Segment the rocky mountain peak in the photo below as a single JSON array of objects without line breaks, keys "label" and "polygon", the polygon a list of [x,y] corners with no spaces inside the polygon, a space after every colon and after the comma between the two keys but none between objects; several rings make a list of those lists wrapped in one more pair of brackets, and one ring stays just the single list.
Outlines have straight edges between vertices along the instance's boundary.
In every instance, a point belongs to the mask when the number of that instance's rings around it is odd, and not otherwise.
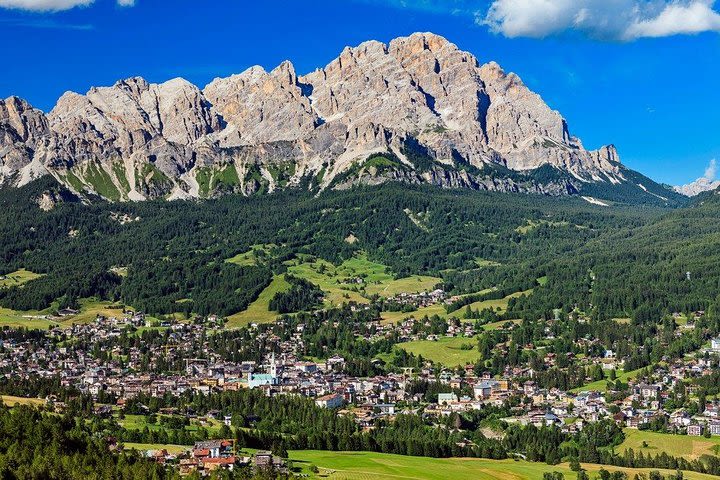
[{"label": "rocky mountain peak", "polygon": [[[475,56],[434,33],[417,33],[385,43],[372,40],[345,49],[323,68],[301,76],[289,60],[268,71],[258,65],[226,78],[216,78],[201,90],[181,77],[154,84],[138,76],[118,81],[113,86],[92,88],[84,95],[67,91],[47,116],[16,97],[0,102],[0,182],[19,184],[48,172],[77,192],[88,192],[114,200],[136,200],[161,196],[172,198],[204,197],[232,191],[247,194],[299,184],[302,178],[310,179],[311,188],[343,188],[354,183],[375,183],[392,180],[470,188],[560,194],[577,192],[596,182],[626,183],[625,172],[612,145],[589,152],[570,132],[566,120],[512,73],[506,73],[496,62],[480,63]],[[533,181],[533,171],[546,167],[554,172],[555,180]]]}]

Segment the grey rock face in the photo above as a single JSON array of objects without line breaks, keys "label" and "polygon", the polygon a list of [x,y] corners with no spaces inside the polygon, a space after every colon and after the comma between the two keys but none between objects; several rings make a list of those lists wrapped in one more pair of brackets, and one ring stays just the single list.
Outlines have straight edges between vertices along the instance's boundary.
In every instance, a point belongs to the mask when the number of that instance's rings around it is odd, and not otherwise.
[{"label": "grey rock face", "polygon": [[[378,183],[391,180],[475,189],[560,194],[574,193],[574,187],[564,180],[542,184],[529,180],[498,176],[496,166],[521,173],[549,165],[581,182],[624,182],[621,166],[613,146],[587,152],[578,138],[572,136],[564,119],[511,73],[507,74],[495,63],[480,65],[477,59],[440,36],[420,32],[385,44],[373,40],[346,50],[324,68],[300,77],[288,61],[269,72],[255,66],[240,74],[214,80],[202,90],[180,78],[154,85],[138,77],[120,81],[111,87],[93,88],[84,95],[67,92],[47,116],[16,97],[0,103],[0,182],[21,184],[48,172],[79,193],[88,192],[113,200],[139,200],[156,197],[179,198],[207,197],[229,192],[250,194],[299,184],[304,177],[312,188],[342,188],[355,183]],[[363,168],[368,158],[379,153],[391,157],[389,169]]]},{"label": "grey rock face", "polygon": [[35,109],[23,100],[17,97],[11,97],[5,100],[0,100],[0,185],[12,181],[17,184],[24,183],[46,173],[42,164],[34,159],[42,157],[44,151],[52,146],[53,140],[46,117],[41,111]]}]

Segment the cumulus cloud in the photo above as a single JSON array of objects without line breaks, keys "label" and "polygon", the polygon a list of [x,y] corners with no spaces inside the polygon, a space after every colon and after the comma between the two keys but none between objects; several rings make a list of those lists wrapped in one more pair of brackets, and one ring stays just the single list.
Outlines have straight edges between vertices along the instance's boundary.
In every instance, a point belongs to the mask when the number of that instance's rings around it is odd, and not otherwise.
[{"label": "cumulus cloud", "polygon": [[487,26],[494,32],[510,37],[525,37],[540,38],[570,30],[579,31],[594,38],[629,41],[645,37],[659,37],[682,34],[693,34],[708,31],[720,32],[720,14],[713,9],[715,0],[494,0],[486,13],[479,11],[476,15],[477,23]]},{"label": "cumulus cloud", "polygon": [[14,9],[41,12],[49,12],[66,10],[82,6],[87,6],[93,3],[95,0],[0,0],[0,7],[10,9]]},{"label": "cumulus cloud", "polygon": [[629,38],[649,37],[660,37],[681,34],[692,34],[707,31],[720,31],[720,14],[712,9],[713,2],[696,1],[688,4],[673,3],[665,7],[660,14],[653,18],[642,20],[631,25],[625,33]]},{"label": "cumulus cloud", "polygon": [[[0,8],[22,10],[36,12],[57,12],[71,9],[77,7],[85,7],[93,4],[96,0],[0,0]],[[130,7],[135,5],[135,0],[117,0],[117,5],[125,7]]]}]

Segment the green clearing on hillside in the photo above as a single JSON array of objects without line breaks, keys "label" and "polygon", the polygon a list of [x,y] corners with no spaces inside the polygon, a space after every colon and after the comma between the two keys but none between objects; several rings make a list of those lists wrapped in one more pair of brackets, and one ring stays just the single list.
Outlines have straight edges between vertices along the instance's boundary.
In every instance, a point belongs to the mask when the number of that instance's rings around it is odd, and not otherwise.
[{"label": "green clearing on hillside", "polygon": [[6,288],[22,285],[30,281],[34,280],[43,276],[42,274],[37,274],[33,272],[29,271],[25,269],[20,269],[5,275],[0,276],[0,288]]},{"label": "green clearing on hillside", "polygon": [[[148,423],[148,417],[141,415],[128,414],[122,419],[116,418],[119,424],[124,428],[130,430],[142,430],[146,428],[151,431],[159,431],[167,428],[159,422],[160,417],[171,417],[168,415],[157,415],[158,421],[155,423]],[[206,429],[211,433],[215,433],[219,432],[223,424],[223,423],[217,420],[209,420],[201,425],[199,420],[192,420],[190,424],[184,427],[188,432],[196,432],[202,427]]]},{"label": "green clearing on hillside", "polygon": [[8,395],[0,395],[0,400],[5,406],[12,407],[16,405],[39,406],[45,405],[45,400],[37,398],[20,397]]},{"label": "green clearing on hillside", "polygon": [[423,318],[425,316],[431,317],[436,314],[442,318],[447,318],[448,316],[444,305],[440,304],[436,304],[426,307],[420,308],[413,312],[408,313],[402,312],[382,312],[381,316],[383,324],[394,323],[407,319],[411,317],[417,319]]},{"label": "green clearing on hillside", "polygon": [[288,272],[297,277],[305,279],[318,286],[325,294],[325,304],[327,307],[334,306],[353,301],[359,303],[370,303],[359,292],[354,290],[359,290],[360,285],[352,285],[349,278],[338,273],[340,267],[336,267],[331,263],[324,260],[315,260],[312,262],[296,262],[288,267]]},{"label": "green clearing on hillside", "polygon": [[276,293],[287,291],[291,286],[285,279],[285,275],[276,275],[271,282],[259,295],[257,299],[250,304],[246,310],[227,317],[228,322],[225,327],[232,328],[239,328],[254,323],[270,323],[274,321],[278,315],[278,312],[269,311],[269,306],[270,302]]},{"label": "green clearing on hillside", "polygon": [[225,260],[226,263],[231,263],[240,266],[250,266],[257,265],[259,258],[257,258],[263,254],[267,254],[269,250],[276,246],[272,244],[259,244],[255,245],[252,245],[250,250],[238,254]]},{"label": "green clearing on hillside", "polygon": [[[472,310],[481,311],[485,309],[491,309],[501,313],[505,313],[510,299],[519,297],[523,295],[528,296],[533,292],[533,289],[523,291],[511,294],[501,299],[486,300],[473,303],[469,305]],[[457,316],[462,316],[462,310],[467,307],[463,307],[458,312],[453,312]]]},{"label": "green clearing on hillside", "polygon": [[[85,298],[79,300],[79,314],[63,317],[59,324],[64,327],[76,324],[88,324],[94,322],[99,315],[109,318],[112,317],[122,317],[123,308],[128,308],[131,310],[135,310],[134,308],[120,303],[115,303],[94,298]],[[146,321],[155,322],[160,322],[160,319],[152,316],[146,316]],[[169,318],[174,316],[177,321],[180,314],[166,315]],[[54,313],[55,309],[48,309]]]},{"label": "green clearing on hillside", "polygon": [[82,299],[79,301],[80,307],[80,312],[76,315],[68,316],[63,319],[62,324],[66,325],[77,324],[85,324],[92,323],[100,315],[107,317],[122,316],[123,305],[106,301],[102,301],[92,298],[88,299]]},{"label": "green clearing on hillside", "polygon": [[437,363],[441,363],[446,366],[450,367],[463,366],[467,364],[474,363],[479,359],[479,354],[477,350],[477,338],[459,337],[440,337],[437,341],[423,340],[414,341],[398,344],[395,348],[400,348],[417,356],[421,355],[425,358]]},{"label": "green clearing on hillside", "polygon": [[[395,279],[384,265],[369,260],[362,254],[345,261],[337,266],[325,260],[305,257],[287,262],[287,272],[296,277],[304,279],[318,286],[325,293],[324,306],[328,308],[350,302],[369,303],[368,296],[377,295],[389,297],[402,293],[417,293],[434,289],[441,279],[436,277],[417,275],[405,278]],[[269,311],[269,304],[276,293],[286,291],[291,287],[282,275],[276,275],[271,283],[246,310],[229,316],[227,327],[235,328],[254,323],[269,323],[274,321],[279,313]],[[249,251],[241,253],[224,261],[242,266],[257,264],[257,255],[260,250],[267,251],[275,245],[254,245]],[[437,306],[443,311],[443,306]]]},{"label": "green clearing on hillside", "polygon": [[[607,389],[607,381],[610,379],[607,377],[608,371],[603,371],[606,375],[605,379],[593,382],[574,389],[569,392],[576,393],[583,391],[592,391],[605,392]],[[645,369],[640,369],[631,371],[628,372],[618,371],[616,380],[620,380],[624,383],[627,383],[630,379],[634,378],[641,373]]]},{"label": "green clearing on hillside", "polygon": [[191,449],[191,447],[189,446],[166,444],[153,444],[131,443],[124,443],[124,450],[130,450],[134,449],[140,452],[151,450],[160,450],[165,449],[168,453],[173,454],[178,454],[182,453]]},{"label": "green clearing on hillside", "polygon": [[44,316],[39,312],[19,312],[6,308],[0,307],[0,327],[36,329],[46,330],[55,323],[43,318],[31,318],[35,316]]},{"label": "green clearing on hillside", "polygon": [[301,261],[294,262],[288,267],[288,271],[295,276],[305,279],[317,285],[326,293],[325,302],[326,306],[335,306],[352,301],[359,303],[368,303],[366,296],[377,295],[385,297],[389,297],[404,293],[416,293],[433,290],[437,284],[441,282],[440,278],[436,277],[417,275],[399,279],[394,279],[387,266],[369,260],[366,255],[360,254],[343,262],[340,266],[335,266],[329,262],[317,259],[309,262]]},{"label": "green clearing on hillside", "polygon": [[33,311],[18,311],[3,307],[0,307],[0,327],[36,329],[46,330],[57,323],[44,318],[54,312],[55,308],[54,305],[49,308],[41,311],[31,310]]},{"label": "green clearing on hillside", "polygon": [[[675,457],[682,457],[693,460],[699,458],[703,455],[717,455],[717,449],[720,448],[720,437],[714,436],[710,438],[698,437],[683,435],[667,434],[648,431],[642,431],[634,429],[625,429],[625,441],[615,449],[619,454],[632,447],[636,455],[641,452],[646,456],[650,455],[655,456],[663,452]],[[647,442],[647,447],[643,447],[643,442]]]},{"label": "green clearing on hillside", "polygon": [[[568,480],[575,478],[576,474],[570,470],[568,464],[551,465],[522,461],[461,458],[451,458],[443,459],[424,457],[415,457],[367,452],[295,451],[290,451],[290,457],[296,467],[301,467],[304,473],[314,478],[326,478],[330,480],[389,480],[406,479],[429,480],[541,480],[544,473],[556,471],[563,473]],[[601,468],[611,471],[622,470],[631,478],[637,473],[649,473],[652,469],[636,469],[588,464],[582,464],[591,476]],[[711,480],[714,476],[685,471],[684,478],[688,480]],[[317,474],[310,473],[310,465],[316,465],[321,471]],[[662,471],[665,475],[676,472]]]},{"label": "green clearing on hillside", "polygon": [[513,324],[517,324],[521,323],[521,320],[518,319],[514,320],[503,320],[496,322],[486,324],[481,327],[485,331],[491,331],[500,329]]},{"label": "green clearing on hillside", "polygon": [[[462,317],[465,307],[448,314],[443,304],[437,304],[420,308],[413,312],[408,313],[402,312],[382,312],[382,323],[395,323],[411,317],[417,319],[422,318],[426,316],[430,317],[437,315],[442,318],[457,317]],[[487,308],[490,308],[503,314],[507,308],[510,299],[524,295],[530,295],[533,290],[531,289],[521,292],[517,292],[509,295],[501,299],[496,299],[480,301],[470,304],[470,309],[480,311]],[[461,295],[460,297],[471,295],[490,293],[493,289],[487,289],[473,294]]]}]

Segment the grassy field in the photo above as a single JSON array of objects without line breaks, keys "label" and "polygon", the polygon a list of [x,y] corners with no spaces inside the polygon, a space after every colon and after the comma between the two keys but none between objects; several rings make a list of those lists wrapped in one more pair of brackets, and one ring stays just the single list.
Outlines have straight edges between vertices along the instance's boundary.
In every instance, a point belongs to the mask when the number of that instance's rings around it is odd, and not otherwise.
[{"label": "grassy field", "polygon": [[3,404],[11,407],[17,405],[40,406],[46,404],[45,400],[36,398],[32,398],[20,397],[5,395],[0,395],[0,400],[1,398]]},{"label": "grassy field", "polygon": [[[101,301],[93,298],[80,299],[80,312],[75,315],[64,317],[58,322],[62,326],[69,326],[73,324],[84,324],[93,322],[96,318],[98,314],[108,317],[122,315],[122,305],[105,301]],[[47,329],[49,326],[59,324],[43,318],[33,318],[49,315],[54,315],[57,309],[57,304],[43,311],[15,311],[0,307],[0,327],[5,326],[13,328],[23,327],[37,329]]]},{"label": "grassy field", "polygon": [[[671,456],[682,457],[689,459],[696,459],[703,455],[717,455],[717,451],[720,446],[720,437],[716,436],[709,438],[680,435],[667,434],[631,429],[625,429],[626,440],[615,450],[621,453],[631,447],[636,453],[643,452],[644,455],[657,455],[664,452]],[[643,442],[646,442],[647,446],[643,448]]]},{"label": "grassy field", "polygon": [[44,275],[38,274],[24,269],[20,269],[16,271],[3,276],[4,278],[0,279],[0,288],[12,287],[21,285],[35,279],[42,277]]},{"label": "grassy field", "polygon": [[99,315],[110,317],[122,315],[123,304],[114,304],[110,302],[90,298],[80,300],[80,312],[79,314],[66,317],[62,320],[62,325],[85,324],[93,322],[97,317]]},{"label": "grassy field", "polygon": [[[442,337],[435,341],[422,340],[398,344],[395,348],[401,348],[406,351],[415,355],[421,355],[425,358],[442,364],[451,367],[473,363],[478,360],[479,356],[477,349],[477,339],[464,337]],[[472,346],[472,349],[462,349],[463,345]]]},{"label": "grassy field", "polygon": [[[369,303],[365,297],[376,294],[385,297],[389,297],[402,293],[415,293],[432,290],[442,280],[436,277],[418,275],[400,279],[394,279],[386,266],[371,261],[364,255],[359,255],[345,261],[340,266],[335,266],[328,262],[321,260],[310,262],[298,261],[289,266],[288,271],[294,275],[305,279],[319,286],[326,294],[326,306],[339,305],[344,302],[353,301],[360,303]],[[360,283],[356,283],[358,279],[362,279]]]},{"label": "grassy field", "polygon": [[[537,480],[542,478],[543,473],[557,471],[563,473],[568,480],[576,478],[576,474],[570,470],[567,463],[553,466],[542,463],[508,460],[467,459],[463,458],[443,459],[360,452],[290,451],[290,456],[295,466],[300,467],[313,478],[325,478],[332,480],[416,479],[421,480]],[[637,473],[648,473],[651,469],[635,469],[604,466],[609,471],[621,470],[627,473],[630,478]],[[690,480],[708,480],[715,477],[686,471],[684,478]],[[585,464],[583,466],[594,479],[593,473],[600,469],[601,465]],[[309,469],[310,465],[316,465],[320,470],[319,474],[313,475]],[[674,473],[666,470],[665,474]]]},{"label": "grassy field", "polygon": [[[22,312],[0,307],[0,327],[20,328],[22,327],[30,329],[46,329],[54,323],[42,318],[32,318],[44,316],[47,312],[30,311]],[[3,276],[0,280],[0,289],[23,285],[28,282],[43,276],[24,269],[21,269]]]},{"label": "grassy field", "polygon": [[284,275],[276,275],[268,286],[260,294],[256,300],[249,305],[247,309],[243,311],[228,317],[228,323],[225,325],[229,328],[239,328],[254,323],[269,323],[274,321],[278,314],[277,312],[269,311],[269,304],[273,297],[276,293],[285,291],[290,288],[290,284],[285,280]]},{"label": "grassy field", "polygon": [[47,329],[55,323],[42,318],[28,318],[34,316],[41,316],[41,312],[20,312],[1,307],[0,308],[0,327],[19,328],[23,327],[30,329]]},{"label": "grassy field", "polygon": [[[486,300],[473,303],[469,305],[472,310],[481,311],[488,308],[504,313],[507,308],[509,300],[524,295],[529,296],[533,292],[533,288],[525,291],[513,293],[501,299]],[[466,308],[462,307],[455,315],[462,315],[462,311]]]},{"label": "grassy field", "polygon": [[436,304],[428,307],[424,307],[410,313],[398,312],[381,312],[382,323],[395,323],[411,317],[418,319],[422,318],[425,316],[432,317],[433,315],[437,315],[443,318],[447,318],[447,314],[444,305],[440,304]]},{"label": "grassy field", "polygon": [[[158,422],[154,424],[147,423],[147,417],[140,415],[134,415],[128,414],[122,419],[117,420],[121,426],[129,430],[142,430],[146,427],[152,431],[158,431],[166,428]],[[208,423],[202,426],[212,433],[219,431],[222,426],[222,422],[214,420],[210,420]],[[199,430],[200,426],[197,420],[193,420],[190,425],[186,426],[185,429],[192,432]],[[158,419],[164,415],[157,415]]]},{"label": "grassy field", "polygon": [[167,444],[152,444],[130,443],[124,443],[124,449],[129,450],[134,449],[140,452],[151,450],[158,450],[165,449],[168,453],[173,454],[178,454],[191,449],[190,446],[175,445]]},{"label": "grassy field", "polygon": [[336,267],[330,263],[323,260],[318,260],[311,262],[295,262],[289,266],[288,271],[294,276],[305,279],[318,286],[325,294],[325,305],[328,307],[335,305],[340,305],[345,302],[369,303],[369,301],[358,292],[354,291],[353,287],[359,290],[360,285],[354,285],[349,283],[349,278],[347,269],[345,276],[339,273],[340,267]]},{"label": "grassy field", "polygon": [[[453,316],[458,317],[462,317],[466,306],[450,314],[447,313],[444,304],[436,304],[431,306],[422,308],[410,313],[398,312],[383,312],[381,313],[383,323],[395,323],[411,317],[418,319],[426,316],[430,317],[437,315],[442,318],[447,318]],[[469,305],[472,310],[481,310],[488,308],[498,311],[502,313],[507,309],[508,302],[512,298],[523,295],[530,295],[533,290],[532,289],[521,292],[517,292],[509,295],[501,299],[488,300],[476,302]],[[492,290],[488,289],[477,293],[485,293]]]},{"label": "grassy field", "polygon": [[[574,393],[584,391],[594,391],[605,392],[607,389],[608,373],[609,372],[605,371],[606,378],[602,380],[596,381],[577,388],[570,391]],[[631,379],[636,377],[643,369],[640,369],[632,371],[627,372],[617,371],[617,379],[621,380],[623,383],[627,383]]]},{"label": "grassy field", "polygon": [[508,324],[513,324],[517,325],[517,324],[521,323],[521,320],[504,320],[496,322],[489,323],[482,326],[483,331],[490,331],[497,330],[504,327]]},{"label": "grassy field", "polygon": [[276,245],[270,244],[265,245],[261,244],[256,244],[258,245],[253,245],[249,251],[238,254],[231,258],[225,260],[225,262],[235,264],[241,266],[250,266],[258,264],[258,252],[262,251],[266,253],[272,248],[276,247]]}]

